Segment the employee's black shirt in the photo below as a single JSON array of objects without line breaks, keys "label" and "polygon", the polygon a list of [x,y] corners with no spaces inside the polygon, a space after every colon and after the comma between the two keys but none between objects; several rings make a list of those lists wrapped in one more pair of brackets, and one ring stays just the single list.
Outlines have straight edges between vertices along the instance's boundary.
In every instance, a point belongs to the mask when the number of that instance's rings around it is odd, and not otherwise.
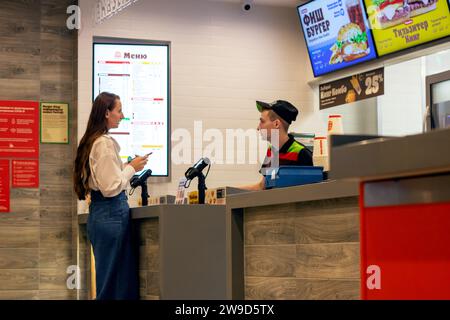
[{"label": "employee's black shirt", "polygon": [[312,156],[312,152],[306,147],[302,144],[295,140],[293,136],[289,134],[289,140],[280,148],[278,152],[274,147],[269,147],[263,164],[260,169],[260,173],[264,175],[266,169],[271,167],[273,161],[275,166],[276,162],[274,157],[278,156],[278,166],[292,165],[293,166],[313,166]]}]

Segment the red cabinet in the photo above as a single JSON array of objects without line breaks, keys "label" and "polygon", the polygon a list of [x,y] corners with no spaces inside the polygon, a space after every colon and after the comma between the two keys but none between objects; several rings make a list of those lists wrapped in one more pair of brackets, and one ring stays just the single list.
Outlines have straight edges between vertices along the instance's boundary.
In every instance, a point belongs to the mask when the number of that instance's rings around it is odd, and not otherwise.
[{"label": "red cabinet", "polygon": [[[361,183],[360,211],[361,263],[361,299],[450,299],[450,199],[447,186],[441,184],[448,183],[447,179],[438,179],[431,177],[422,184],[419,178],[400,181],[371,182]],[[434,187],[433,181],[437,183]]]}]

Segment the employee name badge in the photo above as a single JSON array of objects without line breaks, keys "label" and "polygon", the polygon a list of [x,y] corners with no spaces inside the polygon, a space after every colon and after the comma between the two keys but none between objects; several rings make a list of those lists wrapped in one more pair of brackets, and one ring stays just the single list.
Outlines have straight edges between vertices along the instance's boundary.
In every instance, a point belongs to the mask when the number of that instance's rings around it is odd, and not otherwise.
[{"label": "employee name badge", "polygon": [[176,204],[183,204],[184,200],[185,192],[185,185],[187,180],[184,176],[179,182],[176,196],[175,203]]}]

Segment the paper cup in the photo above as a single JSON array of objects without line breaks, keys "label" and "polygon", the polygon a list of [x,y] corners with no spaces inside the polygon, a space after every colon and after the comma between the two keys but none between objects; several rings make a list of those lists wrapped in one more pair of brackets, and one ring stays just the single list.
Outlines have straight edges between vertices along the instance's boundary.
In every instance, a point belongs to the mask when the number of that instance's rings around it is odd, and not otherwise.
[{"label": "paper cup", "polygon": [[313,160],[313,165],[316,166],[320,166],[324,167],[324,171],[328,171],[329,169],[328,146],[328,142],[327,138],[322,136],[323,137],[315,137],[314,139]]},{"label": "paper cup", "polygon": [[343,134],[342,117],[342,115],[329,115],[328,120],[328,135],[335,134]]},{"label": "paper cup", "polygon": [[327,137],[321,136],[319,136],[314,138],[314,145],[313,152],[313,156],[327,156],[328,154],[328,142]]}]

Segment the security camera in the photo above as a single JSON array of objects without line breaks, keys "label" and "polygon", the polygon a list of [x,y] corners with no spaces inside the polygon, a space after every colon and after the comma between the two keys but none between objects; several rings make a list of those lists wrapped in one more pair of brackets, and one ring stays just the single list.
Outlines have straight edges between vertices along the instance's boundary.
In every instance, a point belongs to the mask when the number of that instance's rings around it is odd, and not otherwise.
[{"label": "security camera", "polygon": [[244,12],[248,12],[252,10],[253,6],[253,0],[243,0],[241,4],[242,11]]}]

